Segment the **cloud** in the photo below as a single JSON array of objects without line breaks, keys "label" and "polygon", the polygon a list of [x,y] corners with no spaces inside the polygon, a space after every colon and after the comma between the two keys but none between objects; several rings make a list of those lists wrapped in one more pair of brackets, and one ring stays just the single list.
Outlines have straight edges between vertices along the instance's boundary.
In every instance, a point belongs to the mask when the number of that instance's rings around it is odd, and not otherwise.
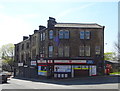
[{"label": "cloud", "polygon": [[27,22],[25,20],[10,16],[8,16],[4,14],[0,14],[0,21],[1,19],[0,24],[0,31],[1,29],[0,36],[0,46],[4,45],[2,44],[11,43],[17,43],[18,41],[22,41],[22,36],[27,35],[31,34],[30,33],[30,30],[32,34],[33,31],[32,26]]},{"label": "cloud", "polygon": [[1,0],[1,2],[50,2],[48,3],[52,2],[50,3],[57,2],[118,2],[120,0]]},{"label": "cloud", "polygon": [[89,3],[91,4],[87,4],[77,7],[67,9],[64,11],[59,13],[56,17],[59,18],[69,15],[69,14],[79,10],[79,11],[89,7],[95,4],[96,3]]}]

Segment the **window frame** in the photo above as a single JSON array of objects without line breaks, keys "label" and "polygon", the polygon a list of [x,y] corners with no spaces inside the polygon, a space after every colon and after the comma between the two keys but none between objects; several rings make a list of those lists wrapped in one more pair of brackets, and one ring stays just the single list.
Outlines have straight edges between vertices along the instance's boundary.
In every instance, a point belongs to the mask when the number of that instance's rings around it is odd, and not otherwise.
[{"label": "window frame", "polygon": [[69,39],[70,37],[70,31],[68,30],[64,30],[64,39]]},{"label": "window frame", "polygon": [[[70,55],[70,47],[68,46],[64,46],[64,51],[63,49],[64,53],[64,57],[69,57]],[[69,49],[66,49],[67,48]]]},{"label": "window frame", "polygon": [[85,56],[85,47],[86,46],[82,45],[80,46],[79,47],[79,55],[81,56]]},{"label": "window frame", "polygon": [[64,39],[64,30],[59,30],[58,34],[59,32],[59,39]]},{"label": "window frame", "polygon": [[79,35],[80,39],[85,39],[85,31],[80,31],[79,33],[80,37]]},{"label": "window frame", "polygon": [[88,39],[89,41],[91,33],[91,32],[87,30],[86,32],[85,30],[85,39]]},{"label": "window frame", "polygon": [[[53,55],[54,47],[51,45],[49,45],[48,48],[48,57],[53,57]],[[52,47],[52,51],[50,51],[50,47]]]},{"label": "window frame", "polygon": [[86,45],[85,48],[85,56],[91,56],[91,49],[90,45]]},{"label": "window frame", "polygon": [[52,31],[54,30],[50,30],[49,33],[49,39],[53,39],[54,32]]}]

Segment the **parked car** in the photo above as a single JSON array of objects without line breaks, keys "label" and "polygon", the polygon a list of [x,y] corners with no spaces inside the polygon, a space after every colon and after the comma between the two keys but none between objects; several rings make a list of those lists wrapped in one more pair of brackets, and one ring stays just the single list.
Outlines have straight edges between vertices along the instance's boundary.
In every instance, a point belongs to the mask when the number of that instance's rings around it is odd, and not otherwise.
[{"label": "parked car", "polygon": [[3,80],[0,82],[4,83],[7,83],[7,78],[9,77],[5,74],[1,72],[0,75],[0,80]]},{"label": "parked car", "polygon": [[7,72],[1,72],[0,75],[0,81],[3,83],[7,83],[8,77],[9,79],[11,77],[11,73]]}]

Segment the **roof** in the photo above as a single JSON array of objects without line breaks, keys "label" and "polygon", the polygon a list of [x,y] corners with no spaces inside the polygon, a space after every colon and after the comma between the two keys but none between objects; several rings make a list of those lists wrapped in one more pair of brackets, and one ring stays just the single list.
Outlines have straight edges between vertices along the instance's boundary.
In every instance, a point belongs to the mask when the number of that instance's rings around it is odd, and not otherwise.
[{"label": "roof", "polygon": [[103,28],[103,26],[99,25],[96,23],[57,23],[56,22],[55,27],[68,27],[81,28]]}]

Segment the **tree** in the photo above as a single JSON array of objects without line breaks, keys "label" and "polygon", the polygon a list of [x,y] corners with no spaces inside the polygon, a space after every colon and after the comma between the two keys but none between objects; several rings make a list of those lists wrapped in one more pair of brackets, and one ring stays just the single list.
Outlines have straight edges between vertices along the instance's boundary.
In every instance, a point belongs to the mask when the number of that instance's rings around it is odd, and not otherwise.
[{"label": "tree", "polygon": [[3,45],[0,49],[1,58],[4,60],[2,62],[3,70],[13,71],[13,67],[14,55],[14,44],[8,43],[10,44]]},{"label": "tree", "polygon": [[104,54],[104,60],[108,60],[117,61],[117,59],[118,61],[117,56],[115,52],[107,52],[105,53]]}]

